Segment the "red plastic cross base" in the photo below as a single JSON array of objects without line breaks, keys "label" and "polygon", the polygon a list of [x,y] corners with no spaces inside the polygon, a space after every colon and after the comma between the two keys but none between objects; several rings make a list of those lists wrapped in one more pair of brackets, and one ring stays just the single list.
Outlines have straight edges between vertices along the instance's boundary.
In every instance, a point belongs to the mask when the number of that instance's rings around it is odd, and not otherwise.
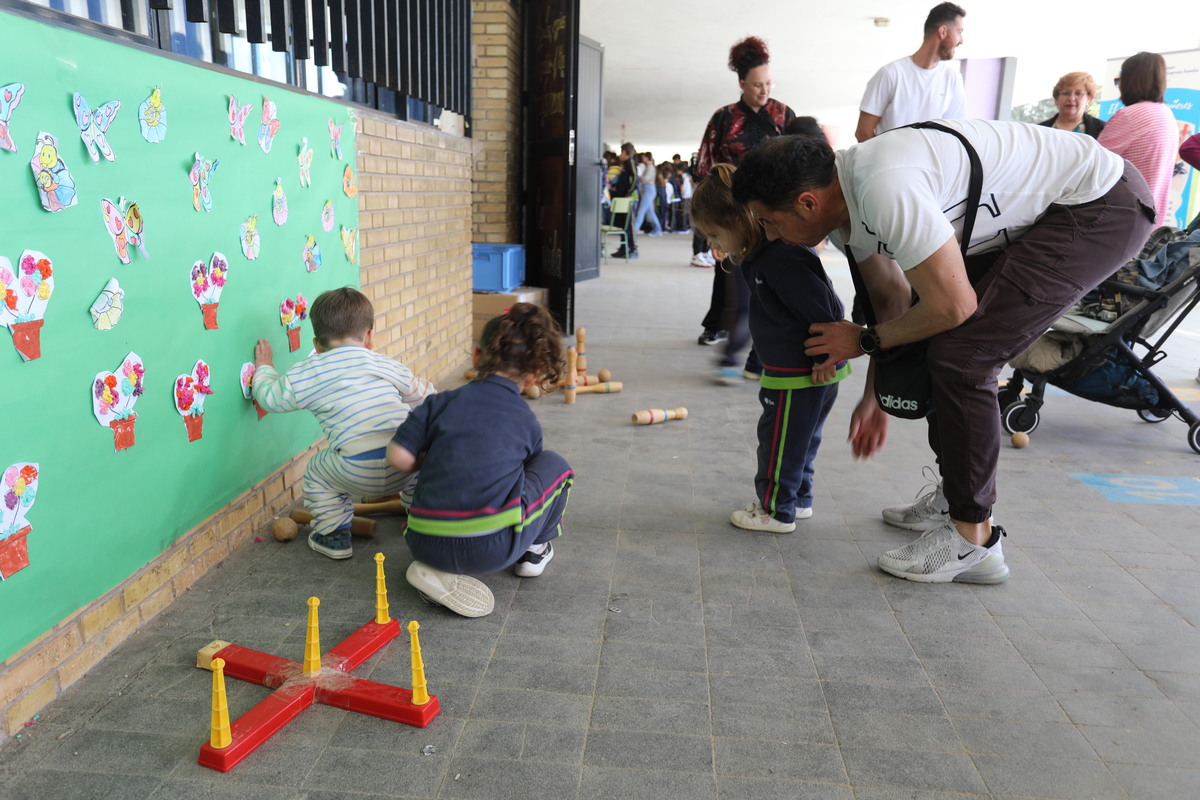
[{"label": "red plastic cross base", "polygon": [[305,709],[317,702],[419,727],[426,727],[441,711],[437,696],[431,695],[428,703],[419,706],[412,703],[412,691],[346,675],[400,634],[399,622],[393,619],[382,625],[373,620],[365,624],[324,655],[320,672],[304,673],[301,663],[236,645],[229,645],[212,655],[225,661],[224,675],[269,687],[276,691],[231,723],[231,745],[217,750],[206,742],[200,749],[198,764],[222,772],[229,771]]}]

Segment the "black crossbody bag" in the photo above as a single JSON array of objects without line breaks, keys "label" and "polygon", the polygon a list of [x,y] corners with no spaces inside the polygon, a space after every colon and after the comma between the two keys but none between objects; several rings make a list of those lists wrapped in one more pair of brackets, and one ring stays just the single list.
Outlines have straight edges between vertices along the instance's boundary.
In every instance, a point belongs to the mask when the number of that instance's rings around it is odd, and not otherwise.
[{"label": "black crossbody bag", "polygon": [[[907,419],[922,419],[932,411],[932,385],[927,358],[928,339],[879,351],[872,356],[874,363],[874,394],[881,408],[890,415]],[[970,167],[967,203],[960,246],[965,262],[982,192],[982,167],[975,149],[960,132],[935,122],[919,122],[905,127],[940,130],[958,138],[967,151]],[[856,292],[867,299],[862,310],[869,326],[876,325],[874,310],[857,264],[847,245],[846,254]],[[990,265],[992,259],[988,259],[973,270],[974,263],[967,266],[968,277],[973,286]]]}]

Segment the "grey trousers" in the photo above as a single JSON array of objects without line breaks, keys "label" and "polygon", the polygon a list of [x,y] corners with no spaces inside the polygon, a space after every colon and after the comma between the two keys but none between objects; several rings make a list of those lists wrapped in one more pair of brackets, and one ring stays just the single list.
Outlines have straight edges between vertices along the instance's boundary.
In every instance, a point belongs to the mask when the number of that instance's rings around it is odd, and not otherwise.
[{"label": "grey trousers", "polygon": [[1139,251],[1154,226],[1154,203],[1142,174],[1126,160],[1124,173],[1113,188],[1098,200],[1075,206],[1054,205],[1029,229],[1000,253],[991,267],[975,285],[979,307],[962,325],[931,338],[927,356],[933,384],[933,412],[927,417],[929,442],[937,458],[951,518],[972,524],[989,520],[996,497],[996,476],[1001,440],[1000,411],[997,398],[997,377],[1003,365],[1043,334],[1066,310]]}]

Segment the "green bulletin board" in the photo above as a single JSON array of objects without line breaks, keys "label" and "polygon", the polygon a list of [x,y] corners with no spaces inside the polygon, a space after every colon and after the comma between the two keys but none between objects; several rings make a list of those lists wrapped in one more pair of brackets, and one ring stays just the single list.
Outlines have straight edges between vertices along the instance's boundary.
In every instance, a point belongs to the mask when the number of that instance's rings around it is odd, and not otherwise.
[{"label": "green bulletin board", "polygon": [[[359,272],[343,244],[342,229],[358,231],[357,201],[344,190],[345,167],[355,165],[353,109],[346,105],[1,12],[6,45],[0,52],[0,87],[23,84],[23,93],[0,90],[0,148],[6,125],[16,152],[0,149],[0,254],[10,261],[18,310],[23,310],[21,255],[36,250],[50,258],[53,284],[40,331],[40,357],[26,361],[0,328],[0,477],[10,464],[37,463],[37,483],[0,483],[0,536],[24,507],[28,566],[16,569],[3,547],[17,536],[0,539],[0,573],[0,659],[4,659],[150,562],[184,534],[316,440],[321,431],[308,413],[259,416],[243,395],[238,376],[259,337],[271,341],[277,367],[284,371],[311,351],[311,327],[303,322],[299,350],[291,353],[280,317],[280,302],[301,294],[310,301],[327,288],[359,284]],[[93,383],[98,373],[116,371],[131,350],[145,363],[142,393],[136,400],[135,445],[117,452],[115,434],[93,414]],[[42,131],[56,136],[58,156],[73,178],[77,203],[54,213],[44,210],[31,166]],[[205,397],[202,436],[191,442],[174,393],[176,377],[191,372],[198,359],[209,364],[212,394]],[[193,263],[209,264],[214,252],[223,253],[229,263],[212,330],[191,290]],[[138,203],[145,254],[130,242],[123,264],[102,210],[102,199],[118,202]],[[121,318],[110,330],[95,328],[90,308],[113,277],[124,291]],[[157,87],[166,113],[166,133],[156,143],[143,136],[139,108]],[[95,163],[81,135],[74,97],[77,91],[98,116]],[[268,153],[258,143],[265,95],[275,105],[279,126]],[[197,153],[212,163],[207,197],[195,197],[190,173]],[[256,214],[260,251],[253,261],[243,255],[241,225]],[[230,95],[246,112],[244,146],[231,133]],[[281,227],[273,219],[273,195],[278,178],[287,200],[288,218]],[[321,252],[320,267],[311,272],[303,257],[309,234]],[[311,186],[301,185],[302,138],[311,151]],[[327,233],[321,217],[329,200],[335,221]],[[341,126],[339,160],[332,141],[332,126]],[[110,101],[121,102],[115,118],[104,118]],[[23,487],[16,510],[4,498]],[[151,139],[161,136],[161,126],[148,127]],[[137,232],[136,213],[125,234]]]}]

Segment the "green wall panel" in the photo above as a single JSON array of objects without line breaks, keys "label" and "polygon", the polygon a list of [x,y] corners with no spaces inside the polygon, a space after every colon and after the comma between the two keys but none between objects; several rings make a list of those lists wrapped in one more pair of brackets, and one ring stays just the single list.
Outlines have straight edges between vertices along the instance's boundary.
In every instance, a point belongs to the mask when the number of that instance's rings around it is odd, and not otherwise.
[{"label": "green wall panel", "polygon": [[[1,12],[6,45],[0,52],[0,86],[21,81],[26,89],[8,124],[17,153],[0,150],[0,253],[17,266],[22,250],[41,250],[53,260],[55,284],[41,333],[41,358],[25,362],[0,328],[0,469],[25,460],[41,465],[36,501],[27,514],[29,565],[0,583],[0,659],[5,658],[75,611],[121,583],[191,529],[316,440],[321,431],[309,414],[269,415],[261,422],[239,389],[238,373],[260,336],[272,342],[278,368],[287,369],[311,350],[311,327],[304,322],[300,352],[290,353],[278,309],[281,300],[303,293],[310,301],[326,288],[359,284],[358,269],[346,257],[339,230],[358,227],[357,201],[343,194],[343,171],[356,152],[351,107]],[[141,356],[146,368],[144,392],[137,402],[136,445],[116,453],[113,434],[93,417],[90,386],[96,373],[116,370],[130,350]],[[41,130],[57,136],[60,154],[76,180],[78,204],[53,214],[43,210],[30,165]],[[214,394],[206,399],[203,438],[190,443],[173,401],[173,383],[200,359],[209,363]],[[140,204],[148,261],[134,247],[130,264],[121,264],[104,223],[100,199],[122,197]],[[217,330],[207,330],[189,286],[192,263],[224,252],[231,265],[220,301]],[[105,136],[117,160],[91,161],[73,110],[73,92],[80,92],[93,109],[115,99],[122,105]],[[123,317],[111,331],[95,330],[88,308],[114,276],[125,290]],[[164,141],[150,144],[141,134],[137,108],[159,86],[169,121]],[[212,211],[195,211],[189,172],[196,152],[219,163],[210,178]],[[257,142],[264,92],[276,104],[280,126],[269,154]],[[262,248],[257,260],[246,260],[240,247],[240,225],[257,213]],[[246,123],[245,146],[231,138],[229,95],[253,106]],[[272,220],[272,192],[279,177],[290,205],[288,222],[280,228]],[[307,271],[301,256],[308,233],[314,236],[324,259],[316,272]],[[300,183],[298,156],[303,136],[313,151],[310,188]],[[329,118],[343,125],[341,161],[331,155]],[[322,229],[321,210],[332,199],[336,221],[331,233]],[[6,510],[0,501],[0,532]]]}]

